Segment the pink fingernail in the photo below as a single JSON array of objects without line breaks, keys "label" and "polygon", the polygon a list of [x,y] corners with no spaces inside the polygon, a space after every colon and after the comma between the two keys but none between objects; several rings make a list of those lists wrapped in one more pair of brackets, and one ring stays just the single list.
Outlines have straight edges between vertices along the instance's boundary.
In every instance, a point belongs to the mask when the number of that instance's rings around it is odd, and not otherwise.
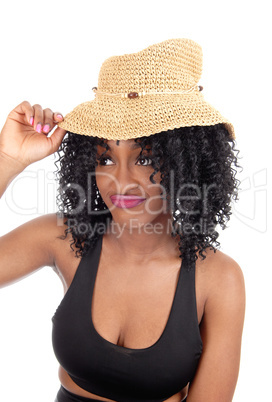
[{"label": "pink fingernail", "polygon": [[43,126],[43,132],[48,133],[50,129],[49,125],[47,124]]},{"label": "pink fingernail", "polygon": [[41,133],[41,127],[42,127],[40,123],[38,123],[36,127],[36,131],[40,133]]},{"label": "pink fingernail", "polygon": [[34,122],[34,118],[32,115],[30,118],[30,123],[32,126]]},{"label": "pink fingernail", "polygon": [[60,119],[64,118],[63,117],[62,115],[58,114],[57,113],[57,118]]}]

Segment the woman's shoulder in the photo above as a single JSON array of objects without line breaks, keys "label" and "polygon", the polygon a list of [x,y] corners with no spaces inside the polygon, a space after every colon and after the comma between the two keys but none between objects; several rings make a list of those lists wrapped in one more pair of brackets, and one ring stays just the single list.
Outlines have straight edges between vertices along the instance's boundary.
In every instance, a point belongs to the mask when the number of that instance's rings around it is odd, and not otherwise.
[{"label": "woman's shoulder", "polygon": [[197,263],[200,268],[200,269],[213,271],[214,270],[220,270],[221,274],[225,269],[226,271],[231,270],[241,270],[241,268],[238,262],[232,257],[226,253],[218,249],[207,248],[203,253],[203,254],[206,258],[203,259],[199,253],[197,254],[198,256]]},{"label": "woman's shoulder", "polygon": [[[0,251],[1,255],[0,268],[0,285],[6,285],[20,279],[37,270],[46,266],[55,267],[55,259],[58,247],[67,250],[67,242],[58,239],[64,233],[64,227],[60,225],[56,214],[49,214],[38,217],[26,222],[4,235],[0,239]],[[8,265],[9,269],[5,269]]]},{"label": "woman's shoulder", "polygon": [[62,251],[66,252],[68,248],[71,250],[70,245],[71,241],[73,240],[71,232],[64,232],[69,227],[65,224],[66,218],[61,217],[57,212],[55,213],[51,213],[44,215],[40,218],[43,223],[43,229],[46,230],[48,237],[48,244],[51,249],[50,251],[55,254]]},{"label": "woman's shoulder", "polygon": [[[57,246],[62,243],[58,240],[61,240],[65,236],[66,237],[66,242],[72,238],[70,233],[67,234],[67,238],[65,235],[65,230],[67,227],[65,224],[65,218],[60,217],[59,213],[49,213],[36,218],[29,222],[29,225],[33,226],[34,229],[38,225],[40,230],[43,234],[47,241],[47,247],[54,247],[57,242]],[[35,233],[32,234],[35,235]]]},{"label": "woman's shoulder", "polygon": [[43,221],[43,229],[47,232],[47,236],[48,242],[46,246],[47,247],[47,251],[51,256],[52,262],[53,260],[53,265],[51,266],[60,278],[65,288],[69,287],[74,275],[80,261],[80,258],[76,256],[76,252],[77,248],[74,245],[72,250],[71,245],[73,243],[73,239],[72,235],[69,231],[66,236],[65,230],[67,229],[67,225],[65,225],[65,218],[61,218],[58,213],[49,213],[40,218],[41,221]]},{"label": "woman's shoulder", "polygon": [[198,258],[196,264],[196,274],[200,278],[203,285],[207,291],[207,297],[218,292],[221,294],[231,292],[235,290],[239,293],[244,293],[244,277],[242,269],[238,262],[234,258],[218,249],[214,253],[214,249],[207,249],[205,253],[206,258],[204,259]]},{"label": "woman's shoulder", "polygon": [[38,226],[41,231],[48,235],[48,239],[49,241],[51,236],[58,236],[64,233],[64,230],[66,227],[64,223],[65,219],[60,217],[61,216],[57,213],[49,213],[37,217],[27,222],[24,226],[28,226],[30,228],[35,228]]},{"label": "woman's shoulder", "polygon": [[72,251],[70,245],[72,240],[72,235],[68,232],[66,237],[65,229],[67,229],[67,225],[65,225],[65,218],[61,218],[58,213],[49,213],[35,218],[25,224],[24,230],[31,233],[31,238],[33,239],[37,238],[40,245],[39,247],[43,249],[44,253],[47,253],[50,257],[50,261],[53,262],[49,265],[53,268],[57,268],[55,266],[55,262],[61,258],[61,256],[66,255],[69,251]]}]

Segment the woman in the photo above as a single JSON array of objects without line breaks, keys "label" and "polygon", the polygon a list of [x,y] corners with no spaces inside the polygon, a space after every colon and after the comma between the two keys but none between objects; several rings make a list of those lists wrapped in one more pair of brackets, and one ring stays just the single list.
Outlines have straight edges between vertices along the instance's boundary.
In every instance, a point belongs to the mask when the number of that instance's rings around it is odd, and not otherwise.
[{"label": "woman", "polygon": [[[50,214],[26,223],[0,239],[1,260],[0,264],[1,284],[5,285],[43,266],[51,266],[62,280],[65,294],[53,317],[53,348],[60,364],[59,375],[61,386],[55,402],[86,401],[160,401],[215,402],[232,400],[238,376],[245,305],[245,293],[243,275],[240,267],[232,258],[216,249],[218,234],[215,229],[218,223],[223,229],[231,214],[230,202],[237,199],[238,182],[235,178],[237,163],[234,146],[234,131],[232,125],[204,100],[197,83],[201,75],[202,53],[199,45],[189,39],[172,39],[149,47],[137,53],[109,58],[101,66],[95,100],[81,104],[63,118],[49,109],[23,102],[10,113],[0,136],[1,195],[14,177],[30,164],[57,151],[59,155],[59,214]],[[56,124],[60,125],[51,136],[46,137]],[[16,254],[10,254],[16,241]],[[23,263],[18,264],[17,255]]]}]

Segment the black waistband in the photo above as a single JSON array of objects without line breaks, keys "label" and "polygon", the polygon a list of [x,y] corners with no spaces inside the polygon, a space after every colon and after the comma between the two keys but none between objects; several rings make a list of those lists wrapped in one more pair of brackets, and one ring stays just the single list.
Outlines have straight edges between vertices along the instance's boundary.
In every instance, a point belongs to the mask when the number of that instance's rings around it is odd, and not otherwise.
[{"label": "black waistband", "polygon": [[[90,402],[94,401],[97,402],[101,402],[101,400],[94,399],[90,398],[86,398],[79,395],[74,394],[67,390],[61,385],[60,389],[59,389],[58,393],[54,402]],[[186,396],[186,398],[181,402],[186,402],[187,398]]]},{"label": "black waistband", "polygon": [[54,402],[90,402],[94,401],[97,402],[101,402],[101,400],[94,399],[90,398],[86,398],[79,395],[74,394],[67,390],[61,385],[61,386],[57,394],[56,398]]}]

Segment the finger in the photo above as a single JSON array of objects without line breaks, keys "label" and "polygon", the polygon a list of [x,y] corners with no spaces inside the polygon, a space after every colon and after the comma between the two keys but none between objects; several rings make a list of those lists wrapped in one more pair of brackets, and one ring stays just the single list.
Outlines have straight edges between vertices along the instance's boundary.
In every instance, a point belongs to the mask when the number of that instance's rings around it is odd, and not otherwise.
[{"label": "finger", "polygon": [[[14,112],[15,112],[21,115],[24,115],[27,124],[31,124],[31,123],[33,119],[34,122],[34,109],[28,101],[23,101],[11,111],[9,115],[10,115]],[[31,119],[32,117],[32,120]]]},{"label": "finger", "polygon": [[34,124],[33,126],[35,130],[39,133],[41,133],[42,132],[43,120],[44,119],[43,114],[43,110],[41,105],[37,104],[35,104],[34,106],[33,104],[34,112]]},{"label": "finger", "polygon": [[51,109],[49,108],[47,108],[43,110],[43,116],[44,114],[43,123],[42,131],[46,134],[47,134],[51,131],[55,124],[54,125],[53,118],[53,113]]},{"label": "finger", "polygon": [[56,113],[55,111],[54,116],[53,118],[55,123],[58,123],[62,121],[63,119],[63,115],[61,113],[57,112]]},{"label": "finger", "polygon": [[64,137],[67,131],[66,130],[59,127],[57,127],[57,128],[53,133],[48,139],[51,140],[51,145],[52,143],[51,149],[51,153],[56,152],[59,148]]}]

